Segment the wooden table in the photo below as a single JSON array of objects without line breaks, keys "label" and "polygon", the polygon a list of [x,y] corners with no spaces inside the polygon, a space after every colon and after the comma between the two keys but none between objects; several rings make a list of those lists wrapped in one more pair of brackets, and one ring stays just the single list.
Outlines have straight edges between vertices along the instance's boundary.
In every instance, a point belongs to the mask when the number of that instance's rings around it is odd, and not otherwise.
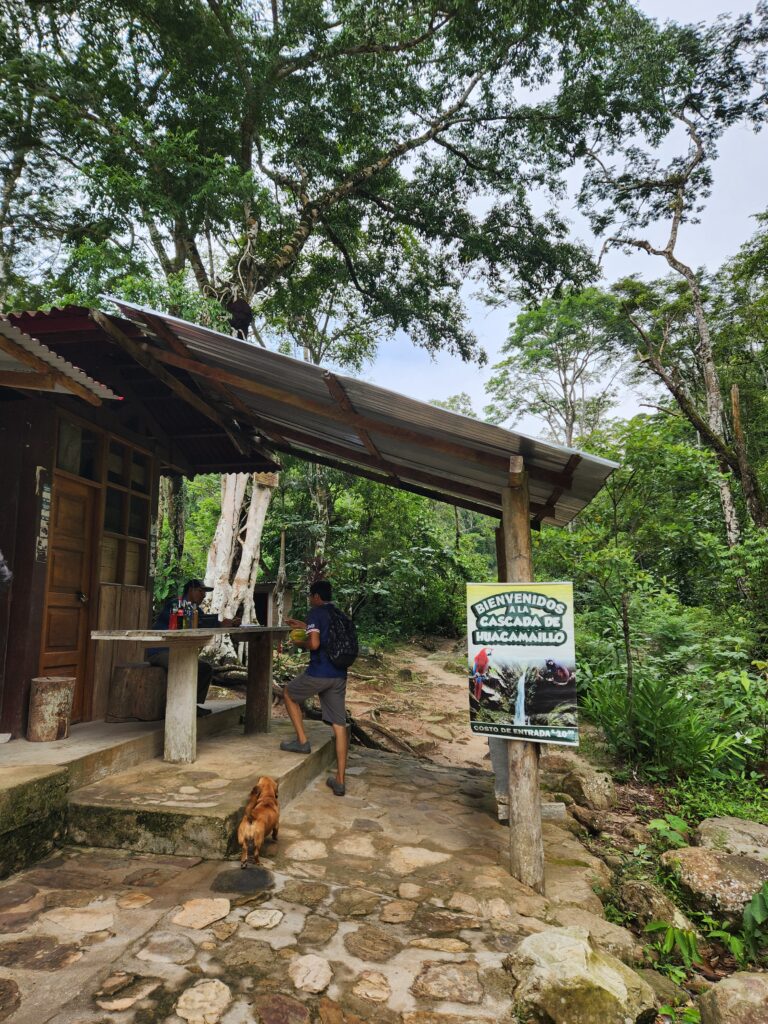
[{"label": "wooden table", "polygon": [[196,701],[197,685],[197,667],[199,652],[217,635],[229,635],[234,642],[246,641],[248,645],[248,665],[245,716],[245,734],[264,733],[270,730],[272,694],[272,654],[274,641],[287,635],[289,627],[231,626],[178,630],[131,629],[127,630],[98,630],[91,633],[92,640],[139,642],[148,647],[167,647],[169,652],[164,747],[164,760],[173,763],[193,763],[196,759],[197,717]]}]

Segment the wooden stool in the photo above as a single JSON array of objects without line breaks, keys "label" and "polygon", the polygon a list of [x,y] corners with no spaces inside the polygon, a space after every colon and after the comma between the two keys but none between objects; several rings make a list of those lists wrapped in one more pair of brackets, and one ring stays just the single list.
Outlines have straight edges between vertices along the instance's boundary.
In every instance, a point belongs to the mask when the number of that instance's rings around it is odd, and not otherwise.
[{"label": "wooden stool", "polygon": [[162,719],[165,714],[167,679],[166,671],[161,667],[142,662],[114,665],[111,680],[107,713],[104,719],[108,722],[147,721],[156,721]]},{"label": "wooden stool", "polygon": [[69,734],[70,719],[76,682],[75,677],[37,677],[32,679],[31,684],[27,737],[28,741],[37,742],[49,742],[67,738]]}]

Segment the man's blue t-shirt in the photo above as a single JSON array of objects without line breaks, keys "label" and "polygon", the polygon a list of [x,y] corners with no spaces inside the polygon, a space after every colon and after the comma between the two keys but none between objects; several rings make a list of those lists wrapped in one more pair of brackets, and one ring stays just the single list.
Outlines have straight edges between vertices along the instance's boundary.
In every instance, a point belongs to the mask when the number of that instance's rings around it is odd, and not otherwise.
[{"label": "man's blue t-shirt", "polygon": [[347,674],[346,669],[337,667],[332,664],[326,650],[329,636],[330,618],[330,610],[326,604],[318,607],[310,609],[306,624],[307,632],[320,632],[320,647],[316,650],[310,651],[310,659],[306,674],[310,676],[326,678],[344,678]]}]

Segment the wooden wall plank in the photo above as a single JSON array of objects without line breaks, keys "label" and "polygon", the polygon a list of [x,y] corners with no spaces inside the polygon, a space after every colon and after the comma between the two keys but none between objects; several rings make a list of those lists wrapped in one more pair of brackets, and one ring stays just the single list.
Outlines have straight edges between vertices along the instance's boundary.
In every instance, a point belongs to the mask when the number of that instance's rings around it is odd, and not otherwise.
[{"label": "wooden wall plank", "polygon": [[[0,731],[9,732],[15,737],[25,735],[31,678],[38,676],[38,670],[43,608],[48,565],[44,551],[37,544],[41,520],[41,496],[38,492],[40,480],[52,480],[55,435],[54,408],[50,401],[37,397],[24,401],[3,403],[2,419],[8,428],[8,453],[17,447],[19,454],[17,524],[12,569],[14,573],[7,627],[7,638],[0,724]],[[3,451],[4,462],[9,455]]]},{"label": "wooden wall plank", "polygon": [[[91,715],[93,720],[103,720],[106,714],[108,702],[109,687],[114,661],[114,644],[102,641],[95,641],[96,648],[93,664],[92,698]],[[100,584],[97,623],[97,629],[107,629],[114,628],[118,618],[117,612],[120,596],[120,588],[118,584]]]},{"label": "wooden wall plank", "polygon": [[[98,623],[98,629],[140,629],[149,626],[150,592],[147,588],[116,584],[102,583],[100,589]],[[113,668],[117,664],[145,661],[145,646],[135,642],[114,642],[96,641],[97,651],[94,663],[92,718],[99,721],[105,717],[108,705],[109,689]]]}]

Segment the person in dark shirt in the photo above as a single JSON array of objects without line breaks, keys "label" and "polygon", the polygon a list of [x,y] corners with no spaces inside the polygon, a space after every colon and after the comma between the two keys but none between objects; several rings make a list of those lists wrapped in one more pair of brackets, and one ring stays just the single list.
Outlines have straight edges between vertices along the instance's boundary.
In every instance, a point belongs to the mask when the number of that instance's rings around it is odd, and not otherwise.
[{"label": "person in dark shirt", "polygon": [[[205,703],[213,674],[213,665],[202,659],[198,659],[197,702],[197,716],[201,717],[210,714],[212,710],[201,706]],[[200,579],[191,579],[186,584],[183,591],[182,599],[200,607],[207,592],[211,592],[213,588],[205,586]],[[175,598],[169,598],[162,607],[151,628],[155,630],[168,630],[170,626],[170,614]],[[239,624],[239,620],[219,619],[217,615],[203,613],[198,611],[198,627],[211,626],[215,627]],[[147,650],[147,660],[152,664],[168,670],[168,647],[158,647]]]},{"label": "person in dark shirt", "polygon": [[306,629],[307,637],[305,642],[297,644],[310,652],[309,663],[305,671],[288,683],[283,692],[286,709],[296,732],[296,739],[281,742],[280,749],[300,753],[311,753],[311,747],[303,726],[301,702],[314,695],[318,696],[321,706],[323,721],[331,725],[334,733],[337,762],[337,774],[326,779],[327,784],[337,796],[345,795],[345,773],[348,743],[345,702],[347,670],[334,666],[328,655],[327,649],[331,612],[328,606],[332,604],[332,589],[329,580],[320,580],[311,585],[309,598],[310,610],[306,623],[289,617],[286,623],[293,628]]}]

